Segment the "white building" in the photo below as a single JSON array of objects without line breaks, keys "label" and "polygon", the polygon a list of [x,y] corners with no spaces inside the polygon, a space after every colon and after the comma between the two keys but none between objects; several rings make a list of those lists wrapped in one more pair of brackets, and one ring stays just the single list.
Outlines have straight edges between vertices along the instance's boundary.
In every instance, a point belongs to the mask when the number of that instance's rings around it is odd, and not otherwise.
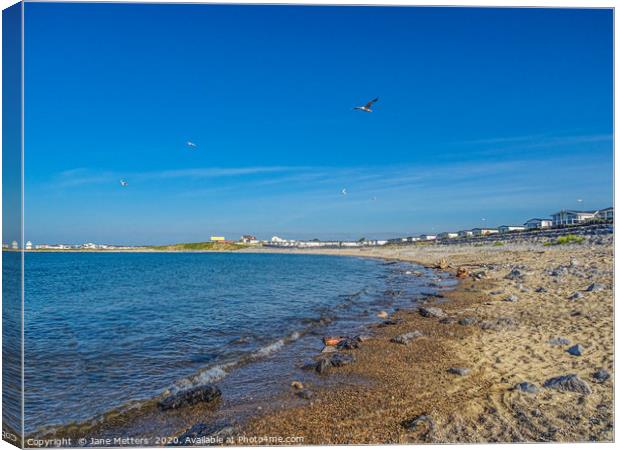
[{"label": "white building", "polygon": [[32,250],[33,246],[33,245],[31,241],[27,241],[25,247],[26,250]]},{"label": "white building", "polygon": [[482,236],[499,233],[500,232],[496,229],[490,228],[476,228],[472,229],[473,236]]},{"label": "white building", "polygon": [[439,239],[453,239],[458,237],[460,235],[456,232],[443,232],[437,235],[438,240]]},{"label": "white building", "polygon": [[11,247],[13,248],[11,249],[15,249],[15,250],[19,248],[19,245],[17,241],[12,241]]},{"label": "white building", "polygon": [[564,225],[574,225],[583,223],[596,218],[598,211],[588,211],[566,210],[562,210],[558,212],[553,214],[552,213],[553,226]]},{"label": "white building", "polygon": [[457,233],[459,237],[469,237],[473,236],[473,231],[471,230],[462,230]]},{"label": "white building", "polygon": [[420,238],[420,240],[428,241],[432,240],[436,240],[437,238],[437,236],[435,235],[421,235]]},{"label": "white building", "polygon": [[597,216],[599,218],[605,220],[611,220],[613,221],[614,208],[613,207],[609,207],[598,211]]},{"label": "white building", "polygon": [[532,229],[537,229],[548,228],[553,226],[553,221],[550,219],[533,218],[531,219],[530,219],[524,223],[524,227],[529,230]]},{"label": "white building", "polygon": [[525,230],[525,226],[507,225],[503,225],[499,227],[498,228],[499,233],[506,233],[516,231],[521,231]]},{"label": "white building", "polygon": [[289,242],[285,239],[281,238],[277,236],[273,236],[271,239],[271,242],[278,243],[280,243]]}]

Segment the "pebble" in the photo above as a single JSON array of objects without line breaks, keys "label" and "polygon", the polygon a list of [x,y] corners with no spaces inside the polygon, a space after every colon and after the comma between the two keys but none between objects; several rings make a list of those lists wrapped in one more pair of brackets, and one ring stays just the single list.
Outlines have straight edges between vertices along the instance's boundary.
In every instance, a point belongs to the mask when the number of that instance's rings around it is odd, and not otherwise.
[{"label": "pebble", "polygon": [[539,287],[537,288],[536,288],[535,292],[540,293],[544,293],[548,291],[543,287]]},{"label": "pebble", "polygon": [[517,302],[519,299],[519,297],[513,294],[514,295],[507,296],[509,297],[504,298],[504,301],[509,302]]},{"label": "pebble", "polygon": [[473,317],[464,317],[459,320],[458,323],[463,326],[468,326],[473,325],[477,323],[477,318]]},{"label": "pebble", "polygon": [[435,307],[419,307],[419,312],[422,316],[427,317],[433,317],[442,318],[446,316],[446,314],[442,309]]},{"label": "pebble", "polygon": [[515,385],[514,389],[523,392],[531,394],[535,394],[539,390],[537,386],[529,382],[525,381],[526,382],[517,383],[519,384]]},{"label": "pebble", "polygon": [[591,292],[596,292],[600,291],[605,290],[605,286],[603,284],[597,283],[591,283],[586,289],[586,291]]},{"label": "pebble", "polygon": [[588,383],[580,378],[575,373],[551,378],[545,381],[542,387],[564,391],[577,392],[588,396],[592,391]]},{"label": "pebble", "polygon": [[575,300],[583,298],[583,294],[580,292],[575,292],[570,296],[567,298],[570,300]]},{"label": "pebble", "polygon": [[549,340],[548,343],[553,346],[562,346],[569,345],[572,343],[569,339],[561,337],[557,337]]},{"label": "pebble", "polygon": [[593,373],[592,377],[595,383],[603,383],[610,378],[610,373],[607,371],[603,369],[598,369],[597,371]]},{"label": "pebble", "polygon": [[392,342],[400,344],[407,345],[414,340],[422,336],[422,332],[416,330],[411,332],[410,332],[399,335],[391,339],[391,343]]},{"label": "pebble", "polygon": [[221,391],[214,385],[207,384],[184,390],[169,396],[159,401],[158,406],[160,410],[176,409],[185,406],[192,405],[203,402],[210,402],[215,400],[221,396]]},{"label": "pebble", "polygon": [[465,376],[469,374],[470,373],[470,369],[466,368],[462,368],[460,367],[458,368],[449,368],[448,371],[449,373],[461,376]]},{"label": "pebble", "polygon": [[292,383],[291,381],[291,386],[293,389],[297,389],[300,390],[304,388],[304,384],[299,381],[293,381]]},{"label": "pebble", "polygon": [[575,356],[581,356],[584,350],[584,349],[580,344],[576,344],[568,349],[567,352],[572,355]]},{"label": "pebble", "polygon": [[513,268],[505,277],[506,279],[513,280],[520,280],[524,277],[525,273],[519,269],[517,268]]}]

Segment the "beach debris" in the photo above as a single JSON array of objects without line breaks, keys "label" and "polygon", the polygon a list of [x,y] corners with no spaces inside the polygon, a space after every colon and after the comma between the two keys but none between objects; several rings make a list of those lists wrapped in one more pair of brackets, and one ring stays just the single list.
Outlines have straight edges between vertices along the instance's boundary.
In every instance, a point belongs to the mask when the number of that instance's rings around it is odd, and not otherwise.
[{"label": "beach debris", "polygon": [[561,337],[557,337],[549,340],[548,341],[549,344],[553,346],[562,346],[569,345],[572,343],[569,339]]},{"label": "beach debris", "polygon": [[449,265],[448,261],[444,258],[442,258],[436,263],[435,268],[445,270],[443,269],[447,269],[449,266]]},{"label": "beach debris", "polygon": [[379,312],[375,315],[379,318],[385,319],[388,318],[389,315],[388,314],[386,311],[381,311]]},{"label": "beach debris", "polygon": [[307,389],[303,389],[296,392],[295,395],[301,398],[306,400],[310,400],[312,398],[313,394],[312,392]]},{"label": "beach debris", "polygon": [[435,430],[435,423],[430,415],[426,414],[422,414],[406,420],[400,423],[404,428],[410,431],[422,431],[422,438],[425,439]]},{"label": "beach debris", "polygon": [[574,292],[570,297],[569,295],[568,300],[577,300],[583,298],[583,294],[582,293],[577,291],[578,292]]},{"label": "beach debris", "polygon": [[473,317],[465,317],[460,319],[459,318],[458,324],[464,326],[468,326],[473,325],[477,323],[477,318]]},{"label": "beach debris", "polygon": [[580,344],[576,344],[568,349],[567,352],[572,355],[575,356],[580,356],[583,354],[584,350],[584,349]]},{"label": "beach debris", "polygon": [[525,382],[517,383],[519,384],[515,385],[514,390],[516,390],[527,393],[532,394],[533,394],[537,393],[539,389],[536,385],[526,381]]},{"label": "beach debris", "polygon": [[304,386],[302,382],[298,381],[292,381],[291,383],[291,387],[294,389],[300,390],[304,388]]},{"label": "beach debris", "polygon": [[591,292],[596,292],[600,291],[605,290],[605,286],[603,284],[597,283],[591,283],[586,289],[586,291]]},{"label": "beach debris", "polygon": [[610,374],[607,370],[603,369],[598,369],[597,371],[592,374],[593,381],[596,383],[603,383],[610,378]]},{"label": "beach debris", "polygon": [[569,374],[548,379],[543,385],[544,388],[555,389],[561,391],[577,392],[588,396],[592,391],[588,383],[580,378],[575,374]]},{"label": "beach debris", "polygon": [[436,307],[419,307],[418,312],[424,317],[432,317],[441,318],[446,317],[446,313],[441,309]]},{"label": "beach debris", "polygon": [[468,270],[467,269],[463,267],[459,267],[458,269],[457,267],[456,276],[457,278],[462,279],[466,278],[469,274]]},{"label": "beach debris", "polygon": [[374,98],[374,99],[366,103],[365,105],[361,106],[357,106],[352,109],[354,110],[358,110],[366,112],[372,112],[372,110],[371,108],[373,104],[379,100],[379,98]]},{"label": "beach debris", "polygon": [[332,353],[337,351],[337,348],[334,346],[324,346],[324,347],[321,351],[321,353]]},{"label": "beach debris", "polygon": [[544,293],[548,291],[543,287],[539,287],[535,289],[535,292],[538,293]]},{"label": "beach debris", "polygon": [[341,341],[346,338],[339,336],[327,336],[322,338],[324,345],[329,346],[335,346]]},{"label": "beach debris", "polygon": [[417,330],[414,331],[406,333],[396,336],[391,339],[391,342],[400,344],[407,345],[417,338],[418,338],[424,335],[419,331]]},{"label": "beach debris", "polygon": [[471,370],[469,368],[457,367],[453,367],[448,369],[448,373],[449,373],[461,376],[465,376],[469,374]]},{"label": "beach debris", "polygon": [[525,274],[523,271],[518,268],[514,267],[505,277],[505,279],[514,280],[521,280],[524,278]]},{"label": "beach debris", "polygon": [[503,299],[503,301],[510,302],[517,302],[519,299],[519,297],[513,294]]},{"label": "beach debris", "polygon": [[174,394],[170,395],[159,401],[158,406],[160,410],[176,409],[182,407],[204,402],[211,402],[217,399],[221,396],[221,391],[214,385],[207,384],[184,390]]}]

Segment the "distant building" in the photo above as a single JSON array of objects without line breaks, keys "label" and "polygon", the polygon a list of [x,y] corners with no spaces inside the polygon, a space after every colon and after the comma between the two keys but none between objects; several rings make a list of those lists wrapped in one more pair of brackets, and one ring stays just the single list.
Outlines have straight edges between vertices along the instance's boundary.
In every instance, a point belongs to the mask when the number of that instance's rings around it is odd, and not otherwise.
[{"label": "distant building", "polygon": [[553,221],[550,219],[533,218],[531,219],[530,219],[524,223],[524,227],[529,230],[530,229],[539,229],[548,228],[553,226]]},{"label": "distant building", "polygon": [[31,241],[27,241],[25,247],[26,250],[32,250],[33,246],[33,245]]},{"label": "distant building", "polygon": [[213,242],[221,242],[226,240],[225,237],[217,236],[211,236],[210,240]]},{"label": "distant building", "polygon": [[259,242],[255,236],[249,235],[245,235],[241,237],[241,242],[251,244],[255,244]]},{"label": "distant building", "polygon": [[521,231],[525,230],[525,226],[507,225],[503,225],[499,227],[498,228],[499,233],[506,233],[516,231]]},{"label": "distant building", "polygon": [[16,250],[19,249],[19,245],[17,241],[12,241],[11,247]]},{"label": "distant building", "polygon": [[492,228],[475,228],[471,230],[474,236],[482,236],[499,233],[500,232],[496,229]]},{"label": "distant building", "polygon": [[438,240],[439,239],[453,239],[458,237],[460,235],[456,232],[443,232],[437,235]]},{"label": "distant building", "polygon": [[273,236],[271,239],[271,242],[281,243],[286,242],[288,241],[284,239],[277,236]]},{"label": "distant building", "polygon": [[572,225],[581,224],[588,221],[595,219],[597,215],[598,211],[588,211],[566,210],[562,210],[558,212],[553,214],[552,213],[553,226],[566,225]]},{"label": "distant building", "polygon": [[473,236],[473,231],[471,230],[462,230],[457,233],[459,237],[469,237]]},{"label": "distant building", "polygon": [[597,216],[599,218],[605,220],[612,220],[613,222],[614,214],[614,208],[613,207],[609,207],[598,211]]},{"label": "distant building", "polygon": [[435,240],[437,239],[437,236],[435,235],[421,235],[420,238],[420,240],[426,241]]}]

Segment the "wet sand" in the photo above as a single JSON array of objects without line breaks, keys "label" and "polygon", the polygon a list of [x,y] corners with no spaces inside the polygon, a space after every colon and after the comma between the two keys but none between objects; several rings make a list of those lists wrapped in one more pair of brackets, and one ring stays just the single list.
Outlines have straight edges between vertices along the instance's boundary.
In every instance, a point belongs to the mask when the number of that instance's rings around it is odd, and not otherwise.
[{"label": "wet sand", "polygon": [[[442,258],[450,266],[444,269],[454,272],[460,267],[467,269],[468,275],[455,290],[427,305],[442,308],[448,318],[423,317],[416,311],[398,311],[393,318],[402,319],[402,323],[375,329],[372,338],[362,343],[360,349],[342,351],[356,356],[355,364],[331,369],[318,377],[338,377],[336,387],[313,389],[312,382],[305,384],[313,396],[301,406],[257,416],[232,435],[302,437],[304,444],[361,444],[439,442],[606,441],[613,441],[613,244],[610,236],[595,245],[591,239],[584,244],[551,246],[524,243],[501,246],[417,246],[340,250],[304,250],[300,252],[378,257],[408,261],[434,267]],[[583,392],[564,391],[542,386],[552,377],[576,374]],[[395,335],[419,330],[424,335],[407,345],[389,342]],[[523,392],[514,387],[523,381],[535,385],[536,393]],[[607,370],[612,377],[602,382],[592,375],[599,369]],[[582,346],[582,356],[573,356],[567,350],[577,343]],[[463,376],[451,373],[449,368],[467,368],[470,372]],[[565,338],[570,344],[553,345],[549,341],[555,338]],[[585,290],[593,283],[599,285],[592,291]],[[364,378],[368,383],[347,382]]]}]

